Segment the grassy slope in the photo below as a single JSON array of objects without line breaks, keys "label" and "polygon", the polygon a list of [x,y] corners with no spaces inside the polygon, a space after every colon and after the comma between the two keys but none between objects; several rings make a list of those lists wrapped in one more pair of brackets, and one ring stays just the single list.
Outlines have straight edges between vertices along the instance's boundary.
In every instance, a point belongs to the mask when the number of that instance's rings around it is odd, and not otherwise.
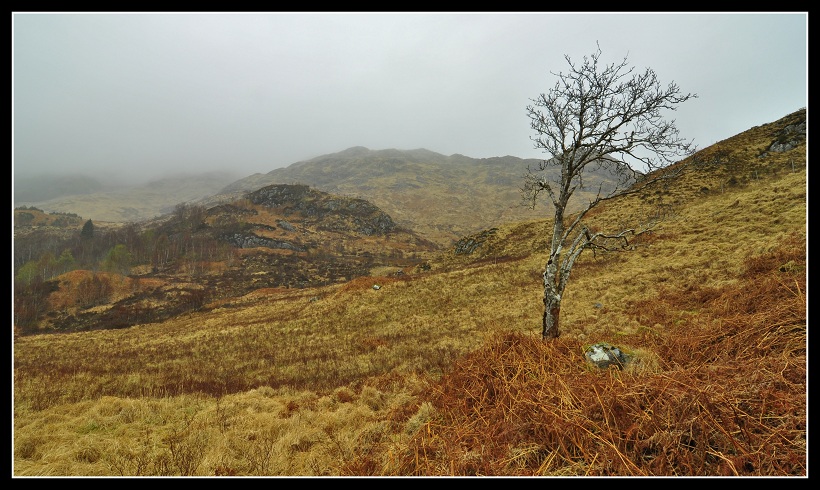
[{"label": "grassy slope", "polygon": [[[602,465],[588,446],[573,461],[544,449],[581,443],[570,430],[548,445],[543,439],[517,440],[500,452],[484,449],[468,417],[459,417],[459,399],[498,410],[485,388],[454,382],[472,352],[483,352],[479,379],[506,379],[495,371],[493,346],[512,333],[523,343],[538,336],[541,312],[540,274],[544,258],[540,238],[547,223],[537,221],[499,228],[493,254],[483,260],[459,263],[455,258],[407,278],[361,278],[342,285],[299,291],[261,290],[215,310],[162,323],[121,330],[27,337],[15,339],[14,475],[194,474],[199,475],[488,474],[648,474],[704,474],[799,474],[806,455],[805,435],[771,432],[770,446],[789,453],[793,466],[759,464],[763,445],[753,455],[757,464],[736,462],[715,440],[699,462],[669,458],[665,466]],[[572,378],[586,386],[592,380],[609,379],[608,389],[667,379],[687,380],[700,345],[694,341],[738,324],[731,312],[707,302],[719,297],[726,305],[754,292],[745,280],[751,259],[775,251],[794,234],[798,252],[806,246],[806,166],[794,173],[780,170],[738,187],[696,195],[703,182],[692,182],[692,189],[668,198],[682,202],[673,215],[633,253],[603,257],[585,256],[575,269],[563,301],[561,346],[533,352],[574,363],[585,343],[604,340],[631,348],[644,362],[646,373],[627,373],[631,384],[576,368]],[[707,386],[737,385],[740,379],[764,379],[772,394],[771,405],[785,405],[805,428],[805,381],[770,379],[772,365],[748,363],[730,369],[715,360]],[[662,405],[671,413],[711,415],[703,406],[719,405],[726,392],[697,385],[666,392],[651,384],[641,385],[642,402],[666,398],[680,404]],[[805,262],[777,265],[787,272],[778,288],[805,310]],[[636,206],[609,206],[594,217],[598,227],[618,222]],[[792,370],[806,366],[798,329],[797,348],[774,355]],[[657,420],[637,421],[632,433],[649,440]],[[764,425],[770,407],[758,413],[747,407],[752,420]],[[654,331],[662,341],[638,341]],[[708,400],[702,405],[685,404],[690,397]],[[682,445],[678,439],[663,446],[669,451]],[[668,346],[688,348],[691,359]],[[547,391],[540,396],[561,402],[560,397]],[[627,450],[613,443],[616,457]],[[579,415],[568,409],[563,422]],[[465,396],[447,398],[453,390]]]}]

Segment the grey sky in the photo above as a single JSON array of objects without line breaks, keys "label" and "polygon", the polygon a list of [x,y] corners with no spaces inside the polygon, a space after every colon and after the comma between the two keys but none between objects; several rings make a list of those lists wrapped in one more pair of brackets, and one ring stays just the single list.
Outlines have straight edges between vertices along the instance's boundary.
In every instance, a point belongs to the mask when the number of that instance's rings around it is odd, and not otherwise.
[{"label": "grey sky", "polygon": [[550,72],[566,71],[565,54],[578,61],[601,45],[603,62],[627,61],[638,68],[653,68],[662,83],[676,82],[683,91],[699,94],[672,114],[684,138],[691,139],[701,148],[807,106],[808,13],[391,13],[19,13],[13,13],[13,168],[16,175],[77,171],[140,181],[168,172],[229,170],[244,176],[355,146],[407,149],[424,148],[447,155],[458,153],[477,158],[511,155],[523,158],[542,158],[543,154],[533,148],[525,106],[556,82]]}]

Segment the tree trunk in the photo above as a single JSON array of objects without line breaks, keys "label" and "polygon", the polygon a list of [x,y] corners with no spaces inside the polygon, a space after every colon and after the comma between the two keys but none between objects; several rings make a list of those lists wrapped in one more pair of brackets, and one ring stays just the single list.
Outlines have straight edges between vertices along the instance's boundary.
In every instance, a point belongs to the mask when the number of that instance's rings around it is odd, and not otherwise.
[{"label": "tree trunk", "polygon": [[558,338],[559,336],[559,329],[560,299],[552,295],[548,289],[545,288],[542,338],[544,340]]},{"label": "tree trunk", "polygon": [[544,293],[544,297],[543,301],[544,305],[542,337],[543,340],[559,338],[559,320],[561,296],[557,287],[556,268],[554,261],[550,260],[547,264],[543,277]]}]

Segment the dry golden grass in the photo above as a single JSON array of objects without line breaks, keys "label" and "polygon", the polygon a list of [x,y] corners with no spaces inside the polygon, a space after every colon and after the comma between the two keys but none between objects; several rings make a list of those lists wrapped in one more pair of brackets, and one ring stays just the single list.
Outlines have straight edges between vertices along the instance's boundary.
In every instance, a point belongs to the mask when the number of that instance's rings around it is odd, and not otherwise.
[{"label": "dry golden grass", "polygon": [[71,311],[75,310],[78,302],[77,296],[78,286],[82,281],[87,281],[96,276],[107,283],[111,289],[110,304],[135,292],[151,290],[165,286],[166,282],[160,279],[152,278],[139,278],[127,277],[120,274],[100,271],[96,272],[85,270],[73,270],[56,277],[60,284],[60,289],[49,296],[50,305],[53,310],[65,309]]},{"label": "dry golden grass", "polygon": [[[564,297],[560,340],[549,344],[539,341],[545,220],[501,227],[481,256],[441,258],[429,272],[368,277],[322,288],[262,290],[183,317],[128,329],[20,337],[14,340],[14,476],[108,475],[728,475],[806,475],[806,163],[797,172],[779,172],[724,191],[700,196],[696,187],[671,196],[682,202],[653,234],[642,237],[633,253],[585,256],[577,264]],[[584,346],[602,340],[621,346],[640,361],[625,371],[594,372],[583,363]],[[592,225],[604,228],[644,212],[634,204],[606,207],[592,217]]]},{"label": "dry golden grass", "polygon": [[[805,237],[793,234],[771,252],[744,260],[745,271],[735,285],[657,291],[657,296],[630,303],[630,316],[651,327],[618,336],[619,344],[638,361],[632,369],[601,371],[588,368],[583,361],[584,343],[573,337],[545,343],[530,335],[509,332],[460,360],[433,390],[432,404],[435,415],[417,432],[405,453],[387,470],[387,474],[408,475],[765,476],[807,476],[807,363]],[[612,335],[595,336],[609,340]]]}]

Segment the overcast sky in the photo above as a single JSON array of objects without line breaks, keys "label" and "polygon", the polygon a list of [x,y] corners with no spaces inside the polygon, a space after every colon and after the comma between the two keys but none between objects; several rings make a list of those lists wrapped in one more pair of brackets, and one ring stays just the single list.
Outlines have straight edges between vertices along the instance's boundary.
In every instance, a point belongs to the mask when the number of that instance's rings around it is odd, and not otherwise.
[{"label": "overcast sky", "polygon": [[511,155],[523,158],[541,158],[545,155],[533,147],[525,106],[556,83],[552,72],[567,71],[566,54],[574,61],[594,52],[598,41],[606,64],[624,59],[639,69],[653,68],[662,84],[676,82],[683,91],[699,95],[671,114],[683,136],[702,148],[807,106],[808,12],[778,13],[83,13],[13,13],[13,172],[18,176],[52,172],[82,172],[141,181],[165,173],[229,170],[243,177],[358,145],[374,149],[427,149],[447,155],[458,153],[476,158]]}]

